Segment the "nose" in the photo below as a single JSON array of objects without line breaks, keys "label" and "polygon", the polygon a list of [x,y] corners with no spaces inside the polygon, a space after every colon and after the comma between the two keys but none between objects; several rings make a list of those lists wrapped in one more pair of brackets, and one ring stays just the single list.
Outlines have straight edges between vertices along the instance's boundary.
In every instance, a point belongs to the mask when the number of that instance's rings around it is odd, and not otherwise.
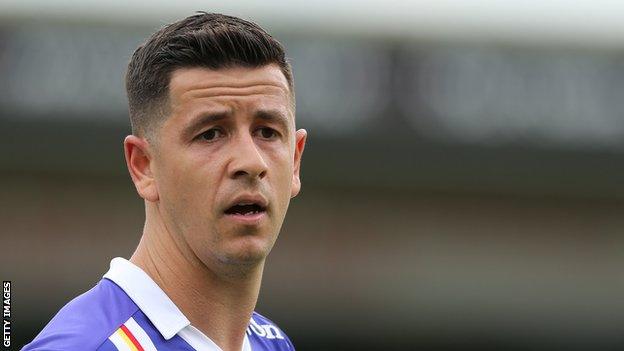
[{"label": "nose", "polygon": [[262,155],[254,141],[252,135],[247,134],[239,137],[232,151],[232,158],[230,163],[229,172],[231,178],[248,178],[254,180],[265,178],[268,167]]}]

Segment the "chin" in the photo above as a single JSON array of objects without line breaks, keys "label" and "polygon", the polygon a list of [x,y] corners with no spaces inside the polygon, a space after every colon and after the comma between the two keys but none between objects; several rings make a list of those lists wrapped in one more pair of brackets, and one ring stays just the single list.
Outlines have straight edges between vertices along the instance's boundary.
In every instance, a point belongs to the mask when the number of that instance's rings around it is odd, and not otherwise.
[{"label": "chin", "polygon": [[240,237],[235,240],[235,242],[229,243],[227,250],[225,250],[223,257],[223,262],[230,265],[253,266],[262,263],[266,258],[271,250],[272,244],[261,238],[255,237]]}]

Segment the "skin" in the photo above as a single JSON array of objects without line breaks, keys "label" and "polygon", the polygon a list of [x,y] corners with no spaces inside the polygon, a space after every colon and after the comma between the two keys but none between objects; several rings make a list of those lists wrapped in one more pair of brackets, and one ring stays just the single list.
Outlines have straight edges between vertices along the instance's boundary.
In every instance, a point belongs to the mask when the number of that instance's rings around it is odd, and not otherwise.
[{"label": "skin", "polygon": [[[299,171],[307,134],[303,129],[296,130],[292,99],[286,79],[276,64],[257,68],[238,67],[216,70],[201,68],[183,68],[172,72],[169,94],[170,115],[157,129],[153,138],[145,138],[132,135],[125,139],[124,146],[127,165],[138,193],[145,200],[146,220],[142,238],[131,260],[145,271],[165,292],[195,326],[224,350],[241,350],[246,329],[257,301],[265,260],[277,238],[291,198],[298,194],[301,187]],[[224,213],[241,194],[261,197],[268,202],[265,215],[256,221],[240,221]]]}]

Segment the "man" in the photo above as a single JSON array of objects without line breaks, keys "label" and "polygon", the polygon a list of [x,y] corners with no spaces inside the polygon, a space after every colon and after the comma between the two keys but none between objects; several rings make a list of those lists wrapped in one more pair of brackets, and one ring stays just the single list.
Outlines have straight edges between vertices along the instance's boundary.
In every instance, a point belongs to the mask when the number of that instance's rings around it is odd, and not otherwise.
[{"label": "man", "polygon": [[127,166],[138,193],[145,201],[146,220],[142,238],[130,260],[114,258],[110,269],[95,287],[67,304],[24,350],[291,350],[293,346],[284,333],[269,320],[254,312],[265,260],[277,237],[290,201],[300,190],[299,170],[306,139],[306,130],[295,130],[293,77],[282,46],[257,25],[237,18],[217,14],[199,13],[165,27],[154,34],[136,50],[129,64],[126,81],[133,135],[126,137],[124,144]]}]

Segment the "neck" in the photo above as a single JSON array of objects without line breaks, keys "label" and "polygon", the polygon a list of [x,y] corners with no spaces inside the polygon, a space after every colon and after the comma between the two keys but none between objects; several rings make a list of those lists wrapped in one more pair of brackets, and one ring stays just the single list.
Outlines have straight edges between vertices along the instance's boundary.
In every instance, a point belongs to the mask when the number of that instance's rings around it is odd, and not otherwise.
[{"label": "neck", "polygon": [[130,261],[145,271],[161,288],[196,328],[203,332],[223,350],[241,351],[245,333],[257,301],[264,263],[260,262],[255,266],[242,269],[235,267],[218,267],[202,262],[188,246],[176,239],[178,236],[168,231],[161,221],[146,220],[143,236]]}]

